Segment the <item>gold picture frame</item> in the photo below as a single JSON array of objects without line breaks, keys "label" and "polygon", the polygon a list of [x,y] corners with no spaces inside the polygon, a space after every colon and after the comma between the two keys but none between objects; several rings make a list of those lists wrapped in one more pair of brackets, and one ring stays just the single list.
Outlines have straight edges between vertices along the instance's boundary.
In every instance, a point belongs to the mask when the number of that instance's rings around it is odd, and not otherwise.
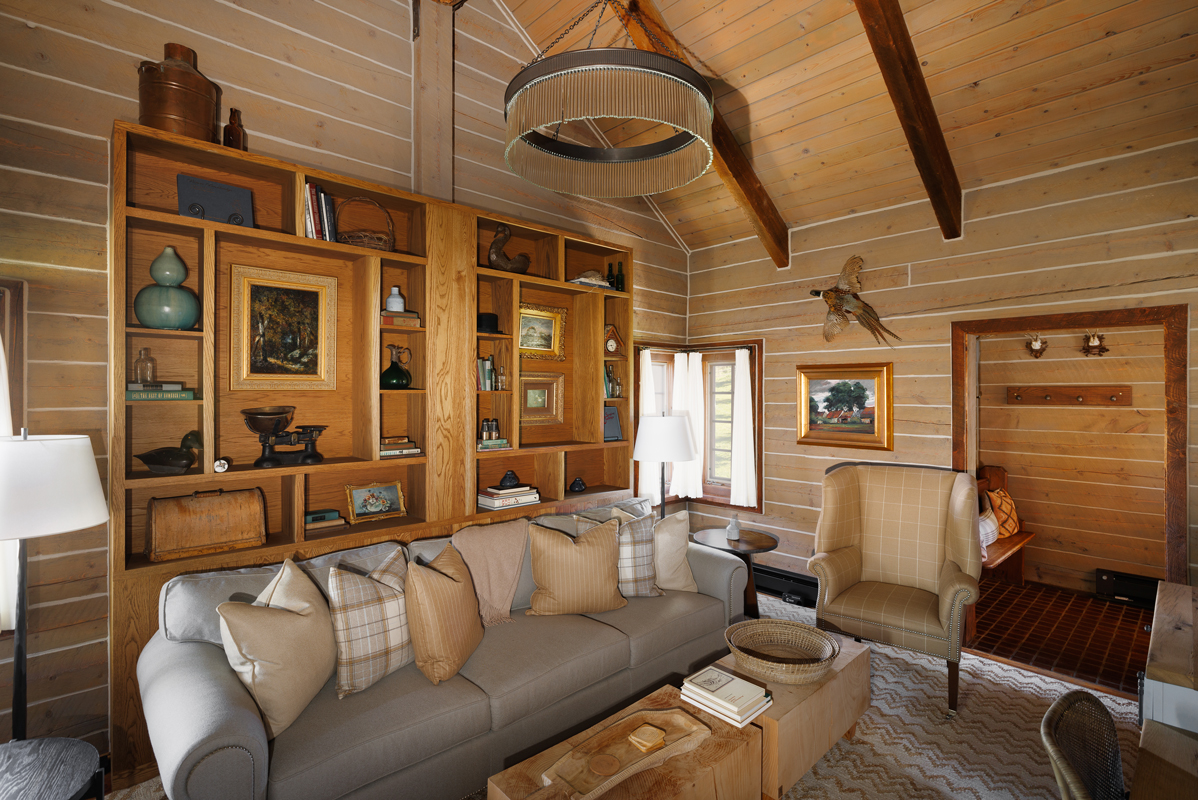
[{"label": "gold picture frame", "polygon": [[797,365],[797,443],[809,445],[893,451],[893,364],[889,362],[867,364]]},{"label": "gold picture frame", "polygon": [[348,504],[349,525],[355,524],[360,521],[381,519],[407,515],[402,489],[399,481],[394,481],[357,485],[345,485]]},{"label": "gold picture frame", "polygon": [[336,329],[337,277],[273,270],[234,264],[231,268],[230,322],[230,389],[235,390],[332,390],[336,388]]},{"label": "gold picture frame", "polygon": [[559,424],[564,422],[565,375],[560,373],[541,373],[520,373],[520,424],[525,425]]},{"label": "gold picture frame", "polygon": [[551,307],[521,302],[517,330],[517,339],[520,357],[530,359],[565,361],[564,338],[567,315],[567,308]]}]

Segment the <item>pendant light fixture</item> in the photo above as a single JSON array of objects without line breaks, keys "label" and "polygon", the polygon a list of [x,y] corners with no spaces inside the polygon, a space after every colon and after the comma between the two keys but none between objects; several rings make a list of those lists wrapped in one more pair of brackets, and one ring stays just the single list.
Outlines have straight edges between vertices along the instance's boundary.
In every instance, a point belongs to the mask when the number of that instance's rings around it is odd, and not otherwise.
[{"label": "pendant light fixture", "polygon": [[[595,198],[625,197],[655,194],[678,188],[701,176],[712,163],[712,90],[702,76],[679,57],[618,0],[596,0],[508,84],[505,96],[507,131],[505,160],[511,172],[533,183],[556,192]],[[625,147],[593,147],[560,140],[562,123],[603,118],[646,120],[674,128],[674,134],[653,143]],[[626,16],[636,22],[660,48],[675,56],[631,48],[590,48],[609,2],[618,12],[617,17],[627,32]],[[596,8],[600,11],[587,48],[544,56]]]}]

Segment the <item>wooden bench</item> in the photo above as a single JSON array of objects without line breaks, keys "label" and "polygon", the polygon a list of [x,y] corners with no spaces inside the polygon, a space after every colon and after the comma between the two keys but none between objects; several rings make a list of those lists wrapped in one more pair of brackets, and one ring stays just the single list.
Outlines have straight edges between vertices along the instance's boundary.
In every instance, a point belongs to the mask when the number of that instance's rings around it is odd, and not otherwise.
[{"label": "wooden bench", "polygon": [[[1019,532],[1011,536],[998,539],[987,547],[987,556],[982,565],[982,578],[992,577],[1004,582],[1019,585],[1024,584],[1024,546],[1036,536],[1024,528],[1021,519]],[[1004,468],[995,466],[981,466],[977,472],[979,504],[984,491],[1007,490],[1007,473]],[[962,641],[967,645],[976,637],[976,604],[967,607]]]}]

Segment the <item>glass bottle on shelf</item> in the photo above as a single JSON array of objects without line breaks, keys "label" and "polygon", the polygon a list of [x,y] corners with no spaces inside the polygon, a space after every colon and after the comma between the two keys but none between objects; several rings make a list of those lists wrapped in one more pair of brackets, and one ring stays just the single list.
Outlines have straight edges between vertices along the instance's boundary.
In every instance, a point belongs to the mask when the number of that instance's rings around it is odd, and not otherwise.
[{"label": "glass bottle on shelf", "polygon": [[157,382],[156,361],[150,354],[150,348],[140,348],[138,357],[135,361],[133,367],[133,382],[141,384],[153,383]]},{"label": "glass bottle on shelf", "polygon": [[621,378],[617,377],[615,381],[614,397],[619,398],[623,398],[623,391],[622,382]]},{"label": "glass bottle on shelf", "polygon": [[[409,348],[389,344],[385,347],[391,351],[391,364],[380,376],[380,390],[400,390],[410,388],[412,381],[412,375],[403,365],[411,361],[411,352]],[[407,353],[407,361],[403,359],[403,353]]]},{"label": "glass bottle on shelf", "polygon": [[398,286],[392,286],[390,293],[385,302],[385,310],[392,312],[405,312],[405,300],[402,295]]},{"label": "glass bottle on shelf", "polygon": [[245,131],[242,125],[240,109],[230,108],[230,115],[228,124],[224,127],[223,136],[223,145],[243,151],[247,149],[245,141]]},{"label": "glass bottle on shelf", "polygon": [[624,277],[622,261],[618,261],[618,268],[615,279],[615,289],[622,292],[625,291],[625,277]]},{"label": "glass bottle on shelf", "polygon": [[608,262],[607,268],[606,281],[610,287],[615,288],[616,284],[616,280],[614,272],[612,262]]},{"label": "glass bottle on shelf", "polygon": [[505,391],[507,388],[507,378],[504,366],[499,366],[496,381],[496,389],[499,391]]}]

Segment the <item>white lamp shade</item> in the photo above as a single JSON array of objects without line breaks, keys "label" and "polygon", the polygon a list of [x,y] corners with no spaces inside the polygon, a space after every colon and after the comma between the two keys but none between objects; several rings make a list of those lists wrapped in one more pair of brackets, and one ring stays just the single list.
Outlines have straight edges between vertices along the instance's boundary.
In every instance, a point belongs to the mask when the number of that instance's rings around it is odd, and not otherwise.
[{"label": "white lamp shade", "polygon": [[694,460],[698,455],[695,448],[688,418],[684,416],[642,416],[639,420],[633,457],[635,461],[664,462],[688,462]]},{"label": "white lamp shade", "polygon": [[22,438],[18,436],[0,436],[0,539],[26,539],[68,532],[96,526],[108,521],[108,509],[100,481],[90,440],[87,436],[45,436]]}]

